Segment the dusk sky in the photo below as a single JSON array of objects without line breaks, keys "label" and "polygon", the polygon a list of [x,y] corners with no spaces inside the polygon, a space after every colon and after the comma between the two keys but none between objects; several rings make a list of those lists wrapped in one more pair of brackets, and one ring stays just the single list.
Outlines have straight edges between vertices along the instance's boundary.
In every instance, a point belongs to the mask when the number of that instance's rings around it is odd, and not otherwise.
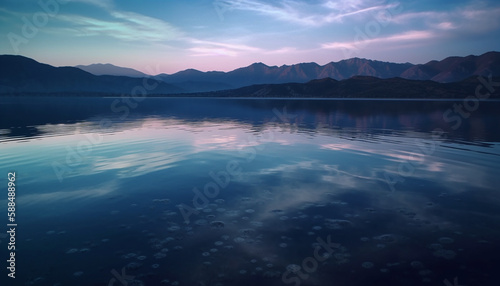
[{"label": "dusk sky", "polygon": [[131,0],[60,0],[41,0],[42,3],[53,3],[43,10],[36,0],[3,0],[0,8],[1,30],[0,54],[16,54],[30,57],[40,62],[58,66],[104,63],[133,68],[148,73],[172,73],[189,68],[227,71],[256,62],[275,65],[315,62],[322,65],[332,61],[356,57],[395,62],[425,63],[433,59],[440,60],[450,55],[462,56],[500,50],[500,1],[436,0],[401,1],[357,0],[328,1],[324,0],[273,0],[269,1],[245,0],[194,0],[190,1],[158,0],[139,1]]}]

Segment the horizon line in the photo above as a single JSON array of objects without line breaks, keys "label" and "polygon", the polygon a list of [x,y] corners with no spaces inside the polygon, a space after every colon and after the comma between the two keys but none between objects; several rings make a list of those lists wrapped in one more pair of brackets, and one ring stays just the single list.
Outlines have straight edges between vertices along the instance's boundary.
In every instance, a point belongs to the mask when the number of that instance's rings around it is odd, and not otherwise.
[{"label": "horizon line", "polygon": [[304,64],[315,64],[321,67],[325,66],[332,63],[337,63],[354,59],[368,60],[368,61],[389,63],[394,64],[410,64],[415,66],[418,65],[423,65],[433,61],[442,61],[449,58],[457,57],[466,58],[464,57],[474,56],[478,57],[490,53],[500,53],[500,51],[491,50],[480,54],[470,54],[463,56],[454,55],[448,56],[440,60],[435,59],[427,61],[426,63],[417,63],[417,64],[409,62],[395,62],[364,58],[365,57],[357,57],[347,58],[337,61],[330,61],[322,65],[316,62],[301,62],[292,64],[274,65],[268,65],[262,62],[254,62],[246,66],[242,66],[231,70],[226,71],[218,70],[201,70],[193,68],[188,68],[176,71],[172,73],[168,73],[150,74],[137,69],[131,67],[121,66],[110,63],[95,63],[84,65],[86,64],[68,65],[56,66],[48,63],[42,62],[30,57],[22,55],[16,54],[4,54],[0,55],[1,56],[18,56],[26,58],[31,59],[39,63],[44,64],[50,65],[54,67],[71,67],[78,68],[78,66],[83,66],[85,67],[93,65],[111,65],[115,67],[129,69],[142,73],[149,76],[155,76],[164,74],[167,75],[172,75],[181,72],[192,70],[205,73],[214,72],[228,73],[239,69],[246,68],[258,64],[262,64],[270,68],[277,68],[293,66]]}]

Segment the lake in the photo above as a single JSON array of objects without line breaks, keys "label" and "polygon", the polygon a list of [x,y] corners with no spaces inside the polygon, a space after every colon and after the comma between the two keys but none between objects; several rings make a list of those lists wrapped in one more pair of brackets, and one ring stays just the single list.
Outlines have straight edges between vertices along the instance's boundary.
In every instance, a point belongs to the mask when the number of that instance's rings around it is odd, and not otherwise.
[{"label": "lake", "polygon": [[[0,97],[0,168],[5,190],[0,198],[0,210],[7,230],[8,172],[15,173],[16,279],[7,278],[8,269],[2,269],[2,285],[406,285],[498,285],[500,232],[500,102],[481,102],[472,110],[460,109],[461,101],[219,99],[195,98],[149,98],[139,101],[128,98]],[[1,260],[9,260],[7,232],[0,235]]]}]

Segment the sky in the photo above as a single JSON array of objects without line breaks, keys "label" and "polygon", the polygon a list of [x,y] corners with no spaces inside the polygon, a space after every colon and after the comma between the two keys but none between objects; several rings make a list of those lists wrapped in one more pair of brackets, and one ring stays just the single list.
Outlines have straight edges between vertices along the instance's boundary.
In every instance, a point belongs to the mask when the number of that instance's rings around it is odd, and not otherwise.
[{"label": "sky", "polygon": [[306,62],[315,62],[321,65],[353,57],[402,63],[407,62],[418,64],[453,56],[479,55],[488,51],[500,51],[500,0],[475,1],[471,0],[308,0],[141,0],[0,0],[0,54],[16,54],[32,58],[40,62],[56,66],[69,66],[107,63],[136,69],[149,74],[172,73],[190,68],[206,71],[228,71],[258,62],[273,66],[289,65]]}]

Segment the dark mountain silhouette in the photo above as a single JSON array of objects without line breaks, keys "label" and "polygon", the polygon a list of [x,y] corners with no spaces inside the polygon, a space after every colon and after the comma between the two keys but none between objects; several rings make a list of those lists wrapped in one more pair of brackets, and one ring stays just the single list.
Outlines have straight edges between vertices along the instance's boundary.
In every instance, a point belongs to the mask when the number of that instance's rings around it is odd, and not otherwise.
[{"label": "dark mountain silhouette", "polygon": [[271,83],[281,83],[294,82],[303,83],[315,79],[329,77],[337,79],[346,79],[358,75],[366,75],[384,78],[397,76],[413,65],[409,64],[396,64],[355,58],[321,66],[315,63],[304,63],[293,65],[285,65],[280,67],[274,66],[268,66],[262,63],[255,63],[247,67],[241,68],[228,72],[203,72],[191,69],[170,75],[162,74],[156,77],[168,83],[174,84],[191,80],[199,82],[222,84],[228,85],[234,88],[256,84]]},{"label": "dark mountain silhouette", "polygon": [[[115,94],[131,94],[135,87],[144,87],[144,78],[133,78],[121,76],[96,76],[75,67],[54,67],[46,64],[42,64],[26,57],[10,55],[0,55],[0,93],[8,94],[31,93],[73,93],[71,94],[86,93]],[[148,79],[147,84],[153,85],[157,81],[157,87],[153,90],[157,93],[166,93],[164,94],[185,92],[183,89],[163,82],[152,79]]]},{"label": "dark mountain silhouette", "polygon": [[156,77],[170,84],[176,84],[180,82],[194,81],[204,83],[213,83],[212,88],[224,89],[228,86],[235,88],[257,84],[272,84],[293,82],[302,83],[317,79],[328,78],[339,80],[347,79],[356,76],[370,76],[384,79],[398,77],[415,80],[430,80],[438,82],[456,82],[475,75],[487,75],[500,76],[500,52],[489,52],[480,56],[450,57],[440,61],[432,61],[425,64],[415,65],[408,63],[392,63],[355,58],[329,63],[323,66],[313,63],[302,63],[293,65],[273,66],[268,66],[262,63],[257,63],[228,72],[203,72],[191,69],[169,75],[161,74]]},{"label": "dark mountain silhouette", "polygon": [[471,55],[466,57],[449,57],[441,61],[431,61],[422,65],[416,65],[410,68],[401,74],[401,77],[409,79],[426,80],[431,80],[439,82],[455,82],[476,75],[481,75],[486,76],[490,74],[494,76],[500,76],[500,52],[489,52],[479,56],[475,56]]},{"label": "dark mountain silhouette", "polygon": [[[435,98],[452,98],[461,99],[475,95],[476,87],[482,84],[477,77],[472,77],[459,82],[451,83],[440,83],[428,80],[424,81],[398,78],[382,79],[374,77],[364,76],[356,76],[349,79],[340,81],[330,78],[315,80],[304,83],[266,84],[248,86],[237,89],[203,93],[194,93],[185,96],[214,97],[254,97],[273,98],[277,97],[296,98],[412,98],[416,99]],[[489,98],[500,98],[500,86],[496,91],[489,96]],[[493,82],[500,83],[500,78],[493,78]]]},{"label": "dark mountain silhouette", "polygon": [[434,61],[421,65],[413,65],[409,63],[399,64],[355,58],[321,66],[315,63],[305,63],[288,66],[268,66],[262,63],[257,63],[228,72],[206,72],[190,69],[170,75],[161,74],[149,79],[107,75],[97,76],[74,67],[53,67],[22,56],[0,55],[0,94],[61,94],[98,96],[103,95],[132,94],[135,88],[141,89],[147,83],[152,84],[156,81],[157,87],[152,90],[148,90],[148,94],[164,95],[192,93],[188,96],[227,96],[318,97],[369,97],[396,98],[461,97],[473,94],[477,82],[476,75],[500,76],[500,52],[490,52],[480,56],[450,57],[440,61]]},{"label": "dark mountain silhouette", "polygon": [[95,75],[111,75],[118,76],[139,77],[147,77],[148,75],[134,69],[130,68],[121,67],[110,64],[102,64],[98,63],[100,64],[82,65],[75,66],[75,67]]}]

